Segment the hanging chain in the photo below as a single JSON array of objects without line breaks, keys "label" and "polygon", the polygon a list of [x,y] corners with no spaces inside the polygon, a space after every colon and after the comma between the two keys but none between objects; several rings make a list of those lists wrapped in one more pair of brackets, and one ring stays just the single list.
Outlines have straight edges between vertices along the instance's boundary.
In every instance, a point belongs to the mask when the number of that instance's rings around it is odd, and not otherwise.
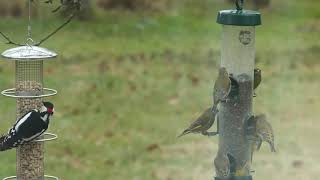
[{"label": "hanging chain", "polygon": [[236,9],[240,11],[244,9],[243,8],[244,0],[236,0],[235,4],[236,2]]},{"label": "hanging chain", "polygon": [[27,36],[26,45],[28,46],[33,45],[33,41],[34,42],[32,38],[31,29],[32,31],[31,22],[31,0],[29,0],[28,3],[28,23]]},{"label": "hanging chain", "polygon": [[31,0],[29,0],[28,3],[28,17],[29,15],[28,20],[28,36],[27,34],[28,38],[31,38]]}]

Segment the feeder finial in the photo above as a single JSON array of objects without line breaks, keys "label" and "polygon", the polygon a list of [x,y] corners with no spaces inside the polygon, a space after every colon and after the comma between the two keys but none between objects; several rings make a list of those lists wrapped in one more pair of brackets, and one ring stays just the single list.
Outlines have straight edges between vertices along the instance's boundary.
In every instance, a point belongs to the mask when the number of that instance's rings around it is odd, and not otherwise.
[{"label": "feeder finial", "polygon": [[242,11],[243,9],[244,0],[236,0],[235,3],[236,4],[236,8],[238,11]]}]

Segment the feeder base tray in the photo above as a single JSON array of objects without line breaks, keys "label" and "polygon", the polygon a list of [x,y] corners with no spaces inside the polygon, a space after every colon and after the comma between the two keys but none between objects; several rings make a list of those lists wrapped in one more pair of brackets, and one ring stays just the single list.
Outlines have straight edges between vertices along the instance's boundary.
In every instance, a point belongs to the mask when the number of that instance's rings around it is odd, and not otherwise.
[{"label": "feeder base tray", "polygon": [[[252,177],[253,176],[235,176],[230,179],[231,180],[253,180]],[[215,177],[214,180],[223,180],[221,178],[217,177]]]},{"label": "feeder base tray", "polygon": [[[43,176],[46,178],[44,179],[50,179],[59,180],[59,178],[54,176],[47,175]],[[1,180],[6,180],[17,179],[17,177],[15,176],[11,176],[9,177],[4,178]]]}]

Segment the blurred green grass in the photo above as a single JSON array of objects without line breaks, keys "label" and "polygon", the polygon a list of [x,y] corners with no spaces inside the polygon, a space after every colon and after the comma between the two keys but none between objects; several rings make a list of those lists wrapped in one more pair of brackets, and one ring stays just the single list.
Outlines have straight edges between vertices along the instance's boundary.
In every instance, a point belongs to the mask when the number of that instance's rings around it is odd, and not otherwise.
[{"label": "blurred green grass", "polygon": [[[165,15],[156,13],[120,11],[98,12],[96,20],[87,22],[74,22],[43,45],[59,53],[59,59],[45,64],[45,85],[59,90],[59,95],[48,99],[55,103],[57,112],[49,130],[59,135],[59,141],[46,143],[46,174],[58,175],[61,179],[72,180],[91,179],[98,180],[107,179],[120,180],[127,179],[138,180],[157,179],[161,180],[182,179],[187,180],[210,179],[213,175],[212,161],[217,149],[217,140],[192,135],[176,140],[176,135],[205,108],[211,104],[212,87],[219,61],[221,26],[215,23],[216,16],[218,9],[227,9],[231,6],[221,1],[185,1]],[[304,1],[273,1],[270,8],[262,10],[263,26],[256,27],[257,55],[256,63],[263,71],[263,83],[257,91],[258,97],[254,99],[254,108],[256,113],[266,113],[275,128],[277,153],[272,155],[265,146],[254,156],[254,178],[262,180],[272,179],[311,180],[319,174],[320,146],[316,137],[320,135],[318,128],[320,100],[319,91],[320,61],[320,45],[319,41],[320,21],[320,2],[308,0]],[[19,41],[24,39],[26,20],[5,18],[0,20],[0,29]],[[15,100],[2,97],[0,105],[1,123],[0,132],[7,131],[15,117]],[[47,16],[33,21],[34,38],[38,39],[63,21]],[[0,152],[0,177],[15,175],[15,151]],[[8,61],[0,61],[0,82],[2,89],[12,87],[14,80],[14,65]],[[0,49],[5,50],[8,46],[1,42]]]}]

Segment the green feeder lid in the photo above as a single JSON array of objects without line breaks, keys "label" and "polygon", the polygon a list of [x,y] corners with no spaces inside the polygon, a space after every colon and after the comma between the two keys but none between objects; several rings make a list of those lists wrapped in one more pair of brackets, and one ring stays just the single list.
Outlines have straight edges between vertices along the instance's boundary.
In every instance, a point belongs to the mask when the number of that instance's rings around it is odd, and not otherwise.
[{"label": "green feeder lid", "polygon": [[261,25],[261,15],[260,13],[256,11],[246,10],[223,10],[218,12],[217,23],[225,25],[248,26],[254,26]]}]

